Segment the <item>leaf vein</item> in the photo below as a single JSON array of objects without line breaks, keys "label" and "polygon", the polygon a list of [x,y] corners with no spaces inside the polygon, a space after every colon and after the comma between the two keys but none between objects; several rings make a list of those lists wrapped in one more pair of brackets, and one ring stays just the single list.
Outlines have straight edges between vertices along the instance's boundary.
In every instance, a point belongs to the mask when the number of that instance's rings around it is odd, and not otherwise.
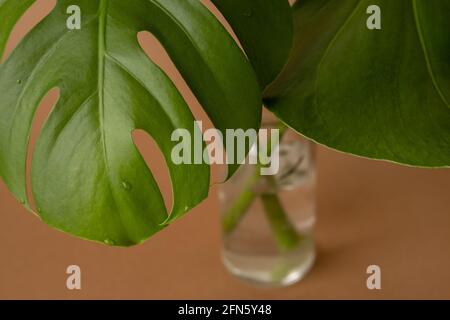
[{"label": "leaf vein", "polygon": [[450,105],[446,99],[444,94],[441,88],[438,83],[437,79],[434,73],[434,69],[431,62],[427,46],[424,37],[417,6],[417,0],[412,0],[412,4],[413,8],[415,23],[415,27],[418,33],[419,40],[424,56],[427,68],[428,73],[435,88],[440,98],[449,109]]}]

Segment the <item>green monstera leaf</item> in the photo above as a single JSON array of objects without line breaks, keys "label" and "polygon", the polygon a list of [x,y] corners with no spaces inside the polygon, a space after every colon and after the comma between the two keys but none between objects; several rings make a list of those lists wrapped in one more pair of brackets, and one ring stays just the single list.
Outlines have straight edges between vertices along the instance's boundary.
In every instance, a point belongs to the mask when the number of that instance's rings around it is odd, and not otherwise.
[{"label": "green monstera leaf", "polygon": [[[137,40],[137,32],[148,30],[160,41],[218,130],[260,128],[262,94],[255,71],[243,52],[210,11],[199,0],[59,0],[50,14],[30,32],[0,67],[0,174],[9,189],[30,209],[26,188],[26,168],[27,149],[34,115],[41,99],[53,88],[60,88],[60,97],[41,130],[34,150],[31,170],[32,192],[39,216],[51,226],[79,237],[112,245],[128,246],[141,242],[195,206],[208,195],[209,182],[209,165],[175,165],[171,160],[171,152],[176,142],[170,141],[173,130],[184,128],[194,135],[194,117],[174,85],[162,70],[144,54]],[[133,142],[131,133],[136,129],[143,129],[155,140],[167,162],[174,196],[172,213],[168,213],[158,186]],[[4,49],[9,34],[17,21],[34,1],[0,0],[0,55]],[[67,8],[72,5],[80,6],[83,22],[80,30],[67,30]],[[269,9],[259,6],[254,11],[255,16],[266,16]],[[278,43],[277,34],[270,32],[266,40]],[[238,165],[229,166],[229,172],[233,173]],[[271,81],[266,74],[260,83]],[[286,55],[290,47],[283,44]],[[282,9],[284,14],[290,17],[290,12]],[[272,64],[280,66],[280,60]],[[250,45],[243,43],[244,50]]]},{"label": "green monstera leaf", "polygon": [[[287,66],[275,83],[265,93],[267,103],[273,112],[294,129],[318,142],[339,150],[371,158],[388,160],[404,164],[429,167],[442,167],[450,165],[450,1],[446,0],[298,0],[294,8],[295,32],[294,48]],[[381,30],[369,30],[366,26],[370,5],[377,5],[381,10]]]},{"label": "green monstera leaf", "polygon": [[236,34],[255,70],[257,74],[263,89],[275,80],[287,61],[293,45],[293,27],[292,10],[287,0],[278,0],[274,1],[260,0],[245,1],[239,0],[211,0],[226,18]]}]

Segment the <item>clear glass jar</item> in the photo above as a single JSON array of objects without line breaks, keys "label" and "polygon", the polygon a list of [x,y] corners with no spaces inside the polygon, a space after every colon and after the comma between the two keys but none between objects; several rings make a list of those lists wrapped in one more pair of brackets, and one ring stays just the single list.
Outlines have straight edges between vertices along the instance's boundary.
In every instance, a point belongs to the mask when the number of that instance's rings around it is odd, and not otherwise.
[{"label": "clear glass jar", "polygon": [[[315,250],[313,234],[315,219],[315,185],[314,144],[289,129],[280,129],[279,150],[279,171],[274,175],[261,176],[260,164],[249,164],[247,160],[231,179],[220,186],[219,192],[223,238],[223,261],[228,270],[239,278],[259,286],[286,286],[301,280],[311,268],[315,259]],[[266,121],[261,128],[272,130],[280,126],[278,122]]]}]

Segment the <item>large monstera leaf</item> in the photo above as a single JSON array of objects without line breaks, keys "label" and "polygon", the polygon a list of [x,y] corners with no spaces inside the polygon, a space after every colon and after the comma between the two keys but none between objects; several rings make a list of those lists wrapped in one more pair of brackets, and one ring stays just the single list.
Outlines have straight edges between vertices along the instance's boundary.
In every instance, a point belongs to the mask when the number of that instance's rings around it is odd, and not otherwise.
[{"label": "large monstera leaf", "polygon": [[[318,142],[339,150],[371,158],[388,160],[405,164],[429,167],[450,166],[450,1],[446,0],[298,0],[294,8],[295,32],[294,48],[287,66],[276,82],[266,91],[266,101],[272,110],[291,127]],[[365,23],[369,16],[366,11],[370,5],[378,5],[381,10],[381,30],[368,30]]]},{"label": "large monstera leaf", "polygon": [[[27,148],[34,115],[41,100],[49,90],[56,87],[60,89],[60,97],[41,130],[33,155],[31,172],[32,192],[39,216],[49,225],[82,238],[123,246],[138,244],[193,207],[207,196],[209,185],[209,167],[205,165],[175,165],[170,158],[172,148],[176,143],[171,141],[171,134],[176,129],[185,128],[194,136],[194,119],[188,107],[173,84],[161,69],[144,54],[137,41],[137,32],[147,30],[156,36],[167,51],[218,130],[259,128],[261,113],[261,90],[255,72],[244,54],[219,22],[199,0],[58,0],[55,8],[42,22],[29,33],[0,68],[0,174],[9,189],[30,209],[30,204],[27,198],[26,169]],[[158,186],[132,140],[132,131],[139,128],[150,134],[160,148],[169,168],[174,198],[172,213],[168,214]],[[0,55],[3,50],[9,34],[16,22],[34,1],[28,0],[0,0]],[[81,31],[66,29],[67,9],[71,4],[81,7],[82,21]],[[234,172],[238,166],[230,166],[230,173]],[[260,14],[264,8],[260,7],[254,14]]]}]

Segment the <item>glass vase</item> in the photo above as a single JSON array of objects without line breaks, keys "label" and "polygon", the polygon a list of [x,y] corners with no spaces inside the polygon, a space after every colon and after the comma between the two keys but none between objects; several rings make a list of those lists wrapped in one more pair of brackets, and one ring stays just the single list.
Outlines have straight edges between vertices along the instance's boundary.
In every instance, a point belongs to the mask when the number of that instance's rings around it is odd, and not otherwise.
[{"label": "glass vase", "polygon": [[[285,128],[280,131],[279,143],[276,147],[279,157],[279,171],[273,175],[261,175],[261,165],[245,162],[230,180],[220,186],[219,192],[223,241],[222,257],[225,266],[231,273],[239,278],[255,285],[266,286],[286,286],[301,280],[311,268],[315,259],[315,250],[313,232],[315,220],[315,189],[314,144],[289,129]],[[281,127],[276,121],[264,122],[262,128],[269,130],[276,130]],[[253,148],[251,152],[257,152]]]}]

